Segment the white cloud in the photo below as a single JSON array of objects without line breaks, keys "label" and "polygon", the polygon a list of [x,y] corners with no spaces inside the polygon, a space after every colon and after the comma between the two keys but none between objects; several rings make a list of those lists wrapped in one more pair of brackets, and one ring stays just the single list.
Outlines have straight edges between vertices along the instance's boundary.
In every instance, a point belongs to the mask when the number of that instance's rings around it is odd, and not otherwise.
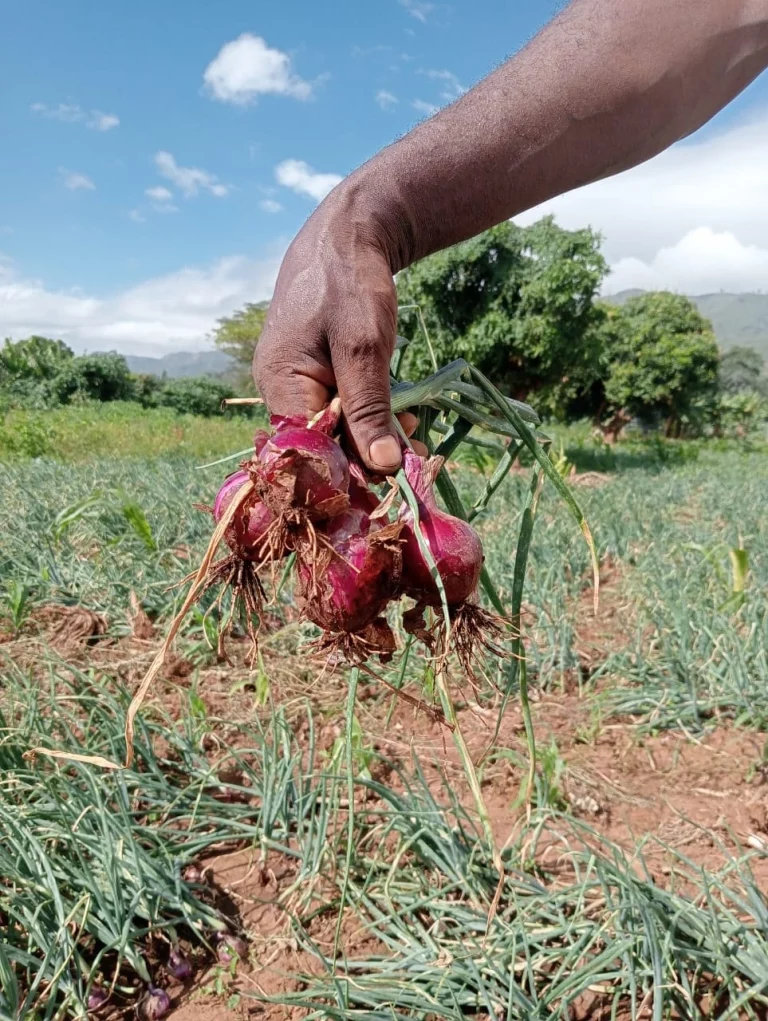
[{"label": "white cloud", "polygon": [[420,99],[416,99],[411,104],[414,109],[428,117],[433,115],[438,112],[439,107],[433,104]]},{"label": "white cloud", "polygon": [[[642,166],[551,200],[514,219],[521,224],[530,223],[547,213],[553,213],[561,225],[571,230],[590,225],[605,236],[604,252],[620,274],[614,280],[627,281],[631,273],[640,274],[639,263],[649,267],[657,283],[675,288],[684,278],[687,287],[744,290],[755,286],[754,265],[761,265],[756,252],[762,250],[768,236],[768,109],[757,116],[719,131],[708,130],[672,148]],[[693,257],[696,270],[684,275],[677,259],[683,252]],[[703,258],[712,260],[713,272],[704,271]],[[734,243],[745,249],[747,256],[736,256]]]},{"label": "white cloud", "polygon": [[442,83],[442,89],[440,93],[440,97],[447,102],[451,102],[464,94],[468,90],[461,83],[455,74],[447,70],[431,70],[419,70],[419,73],[431,79],[438,81]]},{"label": "white cloud", "polygon": [[160,354],[182,350],[203,350],[210,347],[209,334],[216,321],[247,302],[265,299],[271,295],[283,251],[273,251],[260,261],[236,255],[224,258],[207,267],[187,267],[161,277],[154,278],[108,298],[99,298],[76,291],[50,291],[39,281],[20,278],[9,264],[0,263],[0,335],[17,339],[34,333],[63,339],[77,352],[114,349],[124,353]]},{"label": "white cloud", "polygon": [[277,165],[275,169],[275,176],[278,183],[283,186],[310,197],[319,202],[342,180],[342,176],[332,173],[318,173],[304,161],[293,159],[288,159]]},{"label": "white cloud", "polygon": [[186,198],[195,197],[202,188],[216,197],[225,197],[229,192],[229,186],[218,183],[217,176],[198,168],[179,166],[171,153],[164,151],[159,151],[155,156],[154,161],[159,173],[177,186]]},{"label": "white cloud", "polygon": [[70,171],[62,167],[60,167],[58,172],[64,186],[68,189],[73,191],[82,190],[95,190],[95,185],[91,178],[80,173]]},{"label": "white cloud", "polygon": [[[149,206],[154,212],[165,214],[175,213],[179,211],[178,206],[173,203],[174,196],[172,191],[164,186],[159,185],[145,189],[145,194],[150,201]],[[130,218],[136,222],[141,223],[146,222],[146,208],[138,207],[129,213]]]},{"label": "white cloud", "polygon": [[163,186],[156,186],[145,189],[145,194],[151,199],[158,202],[170,201],[173,197],[173,193],[167,188]]},{"label": "white cloud", "polygon": [[272,214],[279,213],[283,208],[279,202],[270,198],[265,198],[259,204],[261,209],[266,212]]},{"label": "white cloud", "polygon": [[55,119],[65,123],[84,123],[87,127],[97,131],[106,132],[118,126],[120,122],[119,118],[113,114],[106,114],[98,110],[86,111],[76,104],[60,104],[52,107],[39,102],[32,104],[31,109],[34,113],[51,119]]},{"label": "white cloud", "polygon": [[34,103],[31,107],[32,111],[42,116],[68,123],[74,123],[82,120],[85,114],[80,107],[76,105],[60,104],[54,107],[50,107],[42,103]]},{"label": "white cloud", "polygon": [[226,43],[206,69],[203,76],[206,89],[212,97],[220,101],[243,105],[254,102],[260,94],[280,94],[303,100],[310,98],[312,91],[312,85],[293,72],[290,57],[284,52],[269,47],[264,39],[249,33],[244,33],[235,40]]},{"label": "white cloud", "polygon": [[99,111],[92,111],[91,117],[87,124],[88,127],[98,131],[105,132],[119,126],[120,122],[119,118],[113,114],[105,114]]},{"label": "white cloud", "polygon": [[612,272],[605,284],[605,293],[612,293],[631,288],[654,290],[665,289],[696,295],[716,292],[721,290],[733,292],[765,290],[768,286],[768,249],[755,245],[743,244],[731,231],[717,232],[708,227],[700,227],[689,232],[674,245],[662,247],[649,262],[633,257],[621,258],[612,268]]},{"label": "white cloud", "polygon": [[436,5],[426,0],[399,0],[401,6],[405,8],[412,16],[423,23],[426,23],[428,15],[435,10]]},{"label": "white cloud", "polygon": [[378,105],[384,110],[389,109],[399,102],[398,98],[392,93],[386,90],[379,90],[375,95],[375,99]]}]

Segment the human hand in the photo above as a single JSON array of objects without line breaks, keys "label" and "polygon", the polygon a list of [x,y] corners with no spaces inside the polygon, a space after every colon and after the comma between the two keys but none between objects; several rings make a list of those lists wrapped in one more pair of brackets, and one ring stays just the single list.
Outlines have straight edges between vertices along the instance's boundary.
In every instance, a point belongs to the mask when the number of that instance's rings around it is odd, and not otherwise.
[{"label": "human hand", "polygon": [[[374,472],[390,474],[400,466],[401,454],[390,406],[389,366],[396,338],[397,304],[392,268],[382,227],[362,211],[359,191],[342,185],[322,204],[293,241],[282,264],[264,328],[254,358],[254,379],[271,413],[312,415],[326,405],[335,391],[340,396],[348,436],[363,462]],[[409,436],[416,428],[415,415],[400,417],[404,429]]]}]

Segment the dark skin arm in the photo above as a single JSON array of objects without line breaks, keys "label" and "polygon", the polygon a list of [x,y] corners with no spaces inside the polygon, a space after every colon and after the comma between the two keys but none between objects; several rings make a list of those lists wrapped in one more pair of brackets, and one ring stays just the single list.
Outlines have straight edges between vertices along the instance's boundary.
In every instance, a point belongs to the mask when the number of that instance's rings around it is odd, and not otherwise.
[{"label": "dark skin arm", "polygon": [[319,410],[336,390],[340,395],[350,436],[369,468],[392,472],[401,460],[390,411],[388,366],[395,340],[397,303],[392,275],[422,257],[465,239],[554,196],[638,165],[697,129],[741,92],[768,64],[768,0],[575,0],[526,47],[456,102],[357,169],[324,200],[294,240],[285,257],[254,363],[254,378],[271,412],[308,414]]}]

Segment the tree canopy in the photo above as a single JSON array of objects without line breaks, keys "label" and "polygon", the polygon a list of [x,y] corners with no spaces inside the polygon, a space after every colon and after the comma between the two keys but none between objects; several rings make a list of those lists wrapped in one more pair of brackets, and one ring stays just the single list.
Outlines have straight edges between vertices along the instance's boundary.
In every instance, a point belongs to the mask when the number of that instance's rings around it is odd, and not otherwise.
[{"label": "tree canopy", "polygon": [[[439,364],[464,356],[513,395],[531,397],[542,411],[561,412],[573,397],[590,385],[599,368],[600,328],[606,313],[595,299],[608,268],[600,250],[600,235],[589,229],[567,232],[548,217],[525,229],[507,221],[468,241],[427,258],[398,274],[397,285],[400,305],[418,305],[423,314]],[[431,371],[430,355],[412,316],[410,334],[413,341],[405,362],[405,373],[415,379]]]},{"label": "tree canopy", "polygon": [[604,394],[604,411],[614,413],[620,409],[649,422],[659,418],[665,419],[667,432],[675,432],[684,419],[694,419],[711,412],[715,398],[718,378],[719,354],[711,324],[702,316],[689,298],[667,292],[652,292],[631,299],[611,313],[603,332],[604,340],[601,376]]},{"label": "tree canopy", "polygon": [[67,403],[80,399],[89,399],[104,402],[119,400],[132,400],[135,390],[135,378],[129,371],[125,358],[114,352],[78,356],[69,360],[52,382],[52,389],[60,403]]},{"label": "tree canopy", "polygon": [[269,302],[249,303],[232,315],[219,320],[213,332],[214,342],[217,348],[234,359],[240,367],[250,370],[255,349],[266,319]]},{"label": "tree canopy", "polygon": [[[222,414],[224,399],[236,396],[233,387],[223,380],[200,377],[169,379],[130,373],[125,357],[115,352],[91,354],[76,356],[63,342],[37,336],[18,341],[7,341],[0,351],[0,412],[13,408],[41,410],[80,401],[108,402],[113,401],[135,401],[146,407],[171,407],[182,413],[210,416]],[[250,409],[236,408],[230,411],[236,414],[248,414]]]},{"label": "tree canopy", "polygon": [[16,379],[23,378],[38,381],[49,379],[63,368],[75,355],[72,351],[62,340],[54,340],[33,334],[28,338],[16,341],[7,338],[0,350],[0,385],[12,378]]}]

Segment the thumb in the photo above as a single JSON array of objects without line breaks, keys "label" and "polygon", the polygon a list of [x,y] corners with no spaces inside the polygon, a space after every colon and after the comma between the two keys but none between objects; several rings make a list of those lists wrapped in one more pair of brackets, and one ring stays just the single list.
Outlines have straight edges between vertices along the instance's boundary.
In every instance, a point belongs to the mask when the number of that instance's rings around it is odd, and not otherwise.
[{"label": "thumb", "polygon": [[374,337],[346,337],[343,341],[331,342],[331,354],[337,389],[341,402],[343,413],[352,442],[362,460],[373,471],[390,474],[399,468],[401,461],[401,451],[391,411],[389,365],[394,342],[380,334]]}]

